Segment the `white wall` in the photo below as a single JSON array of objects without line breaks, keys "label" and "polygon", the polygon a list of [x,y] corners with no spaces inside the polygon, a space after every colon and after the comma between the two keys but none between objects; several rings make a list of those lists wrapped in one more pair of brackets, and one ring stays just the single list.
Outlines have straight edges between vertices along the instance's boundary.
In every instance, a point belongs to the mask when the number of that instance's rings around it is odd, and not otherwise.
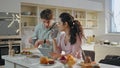
[{"label": "white wall", "polygon": [[20,2],[26,2],[31,3],[42,4],[49,5],[58,6],[62,6],[75,8],[79,8],[83,9],[92,10],[102,11],[103,9],[102,4],[97,2],[98,3],[86,0],[70,0],[72,1],[66,0],[51,0],[53,1],[49,0],[0,0],[0,12],[20,12]]},{"label": "white wall", "polygon": [[89,10],[93,10],[102,11],[103,9],[103,7],[101,3],[97,2],[90,1],[86,0],[21,0],[21,2],[27,2],[32,3],[43,4],[47,5],[60,6],[68,7],[77,8],[85,9]]},{"label": "white wall", "polygon": [[25,28],[27,29],[22,30],[22,42],[23,48],[29,48],[33,46],[33,45],[28,42],[29,38],[32,37],[33,33],[33,29],[28,28],[30,29]]},{"label": "white wall", "polygon": [[0,12],[20,12],[20,4],[19,0],[0,0]]}]

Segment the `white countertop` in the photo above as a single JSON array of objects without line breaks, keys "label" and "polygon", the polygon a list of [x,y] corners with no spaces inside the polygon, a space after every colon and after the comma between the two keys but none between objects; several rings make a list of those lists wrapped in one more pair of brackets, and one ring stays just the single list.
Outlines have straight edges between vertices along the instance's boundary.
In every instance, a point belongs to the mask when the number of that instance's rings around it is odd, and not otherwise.
[{"label": "white countertop", "polygon": [[[64,68],[64,65],[58,61],[54,61],[57,62],[55,64],[50,66],[46,66],[39,64],[39,58],[29,58],[25,56],[21,55],[17,55],[13,57],[11,57],[7,55],[3,56],[2,57],[2,58],[8,61],[10,61],[17,64],[30,68]],[[104,64],[99,64],[100,66],[100,68],[120,68],[120,67],[112,65]],[[78,63],[74,65],[73,68],[80,68],[80,65],[79,67]]]},{"label": "white countertop", "polygon": [[[6,55],[4,56],[2,56],[2,58],[13,63],[15,63],[25,67],[32,68],[65,68],[63,64],[56,60],[54,65],[46,66],[39,63],[39,58],[29,58],[25,56],[19,55],[17,55],[13,57]],[[75,68],[80,68],[80,66],[76,64],[79,64],[77,63],[72,67]],[[79,61],[81,60],[76,60]]]},{"label": "white countertop", "polygon": [[[19,55],[16,55],[13,57],[6,55],[5,55],[1,57],[7,61],[9,61],[20,65],[23,66],[30,68],[64,68],[64,65],[58,61],[54,61],[57,62],[53,65],[49,66],[44,66],[39,63],[39,58],[29,58],[23,55],[17,54]],[[120,68],[120,67],[112,65],[102,64],[100,64],[100,67],[103,68]],[[37,50],[39,49],[35,49],[30,51],[32,52],[36,55],[40,55],[41,57],[41,53]],[[88,49],[87,50],[90,48],[94,50],[94,45],[86,45],[82,48],[87,47]],[[78,64],[77,66],[78,62],[82,61],[81,60],[77,60],[77,63],[75,64],[73,68],[80,68],[80,67]],[[87,48],[83,49],[86,50],[86,49]]]},{"label": "white countertop", "polygon": [[63,68],[63,64],[57,61],[55,61],[55,64],[50,66],[45,66],[40,64],[39,59],[40,58],[29,58],[25,56],[21,55],[16,55],[13,57],[6,55],[4,56],[2,56],[2,58],[8,61],[21,65],[25,67],[32,68]]},{"label": "white countertop", "polygon": [[94,51],[94,48],[95,44],[85,44],[81,46],[83,47],[82,48],[83,50]]},{"label": "white countertop", "polygon": [[115,47],[120,47],[120,45],[106,45],[94,44],[85,44],[83,45],[82,46],[83,51],[84,50],[91,51],[95,51],[95,46],[100,47],[100,46],[112,48],[114,47],[117,48]]},{"label": "white countertop", "polygon": [[[13,57],[6,55],[4,56],[2,56],[2,58],[8,61],[19,64],[20,65],[27,67],[30,67],[35,64],[39,62],[35,60],[39,60],[37,59],[30,59],[25,56],[21,55],[17,55]],[[30,62],[31,61],[33,62]]]}]

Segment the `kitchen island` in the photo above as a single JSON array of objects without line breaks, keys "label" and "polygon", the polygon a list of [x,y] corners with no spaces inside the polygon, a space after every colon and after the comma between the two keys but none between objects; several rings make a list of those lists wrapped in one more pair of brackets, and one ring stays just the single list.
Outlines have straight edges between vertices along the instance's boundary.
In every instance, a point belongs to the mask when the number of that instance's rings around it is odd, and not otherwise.
[{"label": "kitchen island", "polygon": [[[41,65],[40,62],[40,58],[32,58],[25,56],[27,55],[16,54],[16,55],[12,57],[13,56],[10,56],[6,55],[2,56],[2,59],[6,60],[5,61],[5,68],[64,68],[64,65],[57,60],[56,59],[55,64],[49,66]],[[99,64],[100,66],[100,68],[120,68],[120,67],[112,65],[104,64]],[[38,49],[24,49],[26,50],[30,51],[29,50],[35,55],[42,56],[42,55]],[[72,67],[75,68],[81,68],[79,62],[80,64],[81,60],[77,59],[77,63]],[[93,47],[95,46],[92,46],[91,50],[95,49]]]},{"label": "kitchen island", "polygon": [[63,64],[57,61],[55,61],[55,64],[48,66],[41,65],[39,61],[39,58],[30,58],[23,55],[16,55],[12,57],[7,55],[1,57],[4,59],[5,59],[5,68],[63,68],[64,67]]},{"label": "kitchen island", "polygon": [[[5,68],[64,68],[64,65],[58,61],[57,62],[56,60],[54,65],[46,66],[40,64],[39,62],[39,58],[29,58],[25,56],[21,55],[17,55],[13,57],[6,55],[1,57],[4,59],[5,59]],[[100,68],[120,68],[119,66],[110,65],[106,64],[99,64],[100,66]],[[81,68],[79,64],[78,66],[78,63],[74,65],[73,68]]]}]

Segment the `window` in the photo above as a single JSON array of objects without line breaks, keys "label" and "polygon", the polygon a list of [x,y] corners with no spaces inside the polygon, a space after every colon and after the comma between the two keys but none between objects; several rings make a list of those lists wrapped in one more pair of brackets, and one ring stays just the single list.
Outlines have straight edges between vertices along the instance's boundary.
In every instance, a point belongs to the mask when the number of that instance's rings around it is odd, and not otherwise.
[{"label": "window", "polygon": [[111,5],[112,3],[111,7],[111,11],[110,15],[111,25],[110,23],[111,26],[111,30],[110,28],[111,31],[109,32],[116,33],[120,32],[120,0],[111,0]]}]

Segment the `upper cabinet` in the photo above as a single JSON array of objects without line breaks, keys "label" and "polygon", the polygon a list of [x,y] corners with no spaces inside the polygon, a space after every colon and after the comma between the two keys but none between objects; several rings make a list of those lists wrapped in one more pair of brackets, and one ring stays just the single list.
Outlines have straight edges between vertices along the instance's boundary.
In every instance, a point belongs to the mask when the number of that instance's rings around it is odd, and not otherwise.
[{"label": "upper cabinet", "polygon": [[74,18],[74,19],[79,21],[83,27],[84,28],[96,28],[98,25],[98,17],[97,13],[99,12],[95,11],[91,11],[78,9],[74,8],[70,8],[57,6],[52,6],[44,5],[34,4],[26,3],[22,3],[21,6],[21,17],[22,27],[34,27],[37,23],[41,22],[40,19],[40,15],[41,11],[48,8],[52,10],[53,11],[54,19],[57,23],[58,21],[59,15],[64,12],[70,13]]},{"label": "upper cabinet", "polygon": [[24,4],[24,2],[21,6],[21,19],[22,27],[34,27],[37,23],[37,17],[38,19],[37,15],[38,17],[37,12],[37,6],[36,5],[28,4]]},{"label": "upper cabinet", "polygon": [[73,15],[75,19],[75,20],[79,20],[79,21],[83,27],[84,28],[95,28],[99,25],[97,25],[98,21],[97,15],[98,17],[97,12],[93,11],[89,11],[81,10],[75,10]]},{"label": "upper cabinet", "polygon": [[97,12],[93,12],[95,11],[91,12],[86,12],[86,18],[87,16],[86,21],[87,25],[85,26],[88,28],[94,28],[98,27],[98,17]]},{"label": "upper cabinet", "polygon": [[74,16],[75,20],[78,20],[81,24],[83,27],[84,29],[86,26],[86,11],[79,10],[75,10],[73,13],[73,18]]}]

